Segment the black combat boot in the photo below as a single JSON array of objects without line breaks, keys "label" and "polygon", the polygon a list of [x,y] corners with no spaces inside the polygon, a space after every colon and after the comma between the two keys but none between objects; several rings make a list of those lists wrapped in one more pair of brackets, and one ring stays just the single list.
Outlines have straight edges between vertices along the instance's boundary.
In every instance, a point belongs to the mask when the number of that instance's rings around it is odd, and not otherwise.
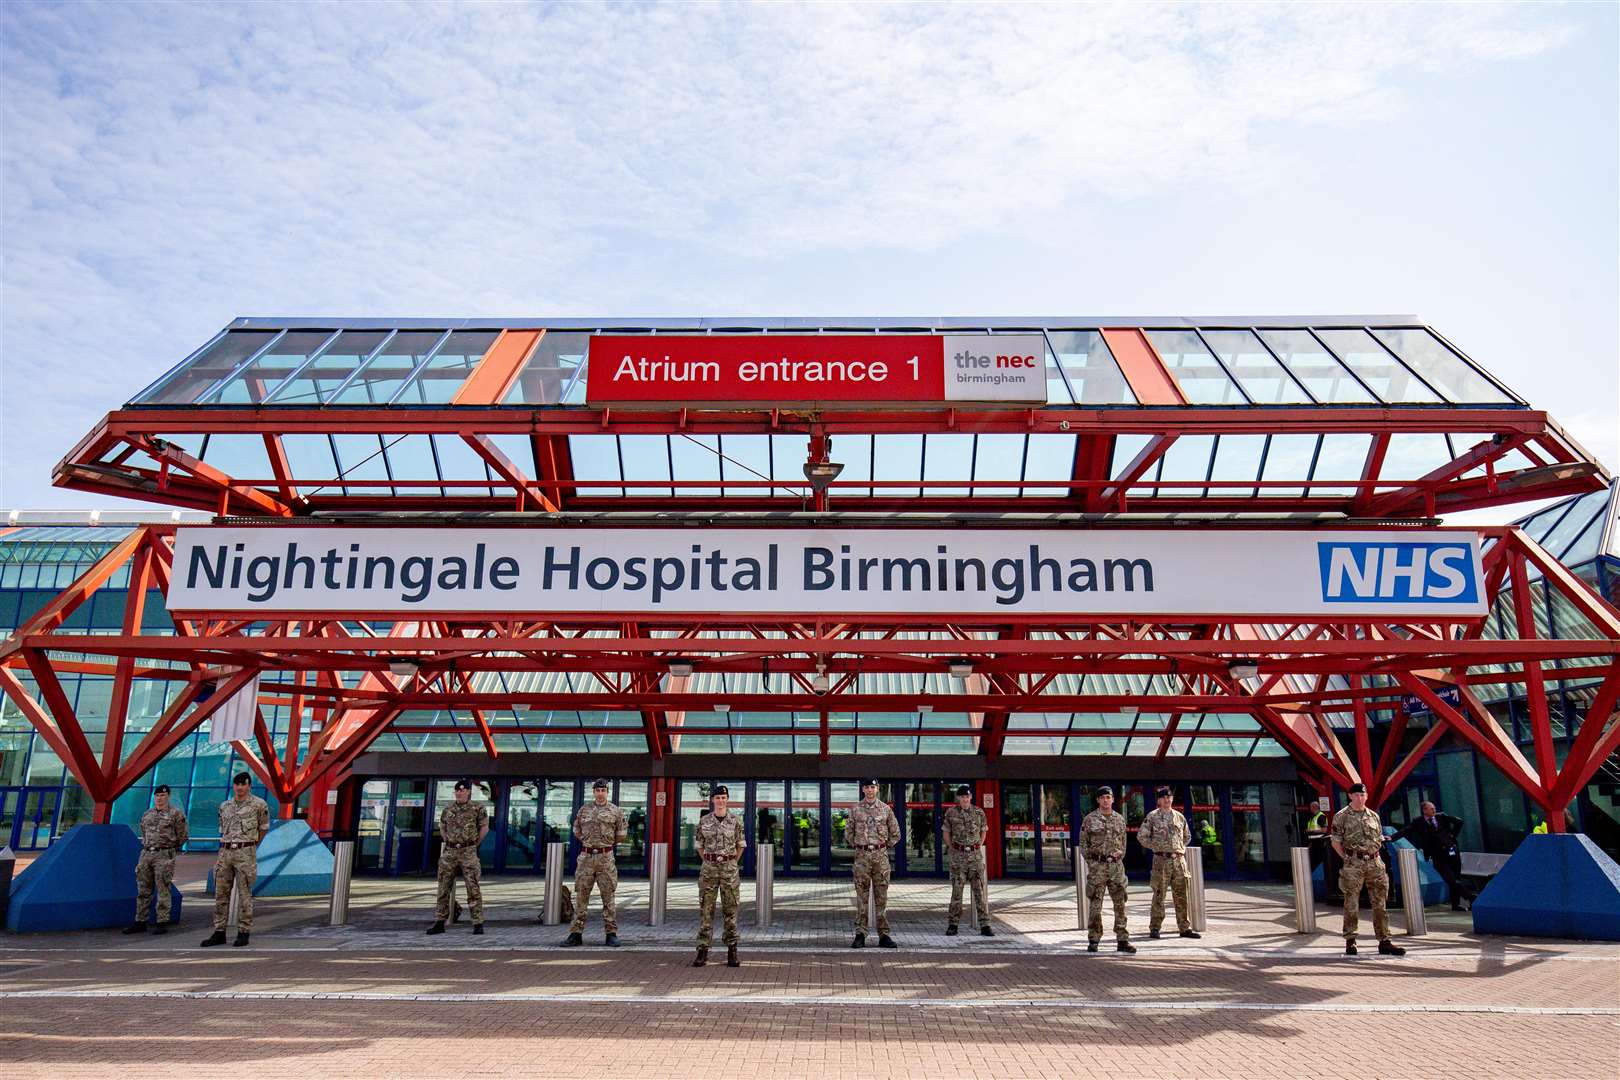
[{"label": "black combat boot", "polygon": [[1137,951],[1136,947],[1127,941],[1119,941],[1115,947],[1118,952],[1129,954],[1135,954]]},{"label": "black combat boot", "polygon": [[945,932],[946,936],[957,936],[958,932],[958,925],[953,923],[948,925]]},{"label": "black combat boot", "polygon": [[154,935],[159,936],[166,934],[168,932],[168,928],[166,924],[162,922],[153,923],[152,931]]},{"label": "black combat boot", "polygon": [[1346,942],[1345,951],[1345,955],[1350,956],[1354,956],[1358,954],[1358,950],[1355,941],[1351,940]]},{"label": "black combat boot", "polygon": [[1380,955],[1400,956],[1404,956],[1406,952],[1405,948],[1395,945],[1390,939],[1384,939],[1379,942],[1378,951]]},{"label": "black combat boot", "polygon": [[436,935],[445,933],[446,924],[444,920],[437,920],[424,932],[428,935]]},{"label": "black combat boot", "polygon": [[136,920],[121,931],[125,935],[130,935],[144,933],[148,930],[147,922]]},{"label": "black combat boot", "polygon": [[986,923],[981,925],[980,932],[981,936],[988,937],[995,936],[990,924]]},{"label": "black combat boot", "polygon": [[866,932],[856,932],[852,941],[851,948],[864,948],[866,940]]},{"label": "black combat boot", "polygon": [[485,933],[483,923],[475,923],[472,928],[472,933],[476,936],[481,936]]},{"label": "black combat boot", "polygon": [[1201,939],[1201,934],[1191,929],[1187,929],[1179,932],[1179,937],[1191,939]]},{"label": "black combat boot", "polygon": [[740,961],[738,955],[738,947],[730,944],[727,948],[727,955],[726,966],[733,968],[740,967]]},{"label": "black combat boot", "polygon": [[1089,941],[1087,947],[1087,952],[1095,953],[1099,951],[1099,942],[1095,941]]},{"label": "black combat boot", "polygon": [[617,934],[610,932],[605,935],[604,944],[610,947],[617,947],[619,944]]},{"label": "black combat boot", "polygon": [[699,946],[696,950],[696,955],[690,966],[697,967],[702,967],[707,964],[709,949],[707,946]]},{"label": "black combat boot", "polygon": [[201,943],[202,947],[211,947],[225,944],[227,939],[224,930],[215,930],[209,938],[204,939]]},{"label": "black combat boot", "polygon": [[579,946],[583,944],[582,934],[578,932],[570,932],[561,944],[563,947],[570,947]]},{"label": "black combat boot", "polygon": [[232,943],[233,947],[243,947],[249,945],[250,936],[249,932],[244,930],[239,930],[234,941]]},{"label": "black combat boot", "polygon": [[891,949],[897,948],[897,944],[888,933],[881,933],[879,939],[879,947]]},{"label": "black combat boot", "polygon": [[1155,927],[1154,929],[1150,929],[1150,939],[1157,940],[1161,938],[1161,931]]}]

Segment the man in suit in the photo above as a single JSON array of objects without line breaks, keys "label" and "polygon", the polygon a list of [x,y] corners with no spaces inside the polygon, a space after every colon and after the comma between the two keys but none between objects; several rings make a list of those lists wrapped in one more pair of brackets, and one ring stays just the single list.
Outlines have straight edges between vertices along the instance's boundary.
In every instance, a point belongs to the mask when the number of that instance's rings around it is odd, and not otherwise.
[{"label": "man in suit", "polygon": [[1391,837],[1391,841],[1405,838],[1421,851],[1434,867],[1448,886],[1452,910],[1461,911],[1464,899],[1471,905],[1474,895],[1462,879],[1458,839],[1464,823],[1454,816],[1439,814],[1434,803],[1426,801],[1421,804],[1421,815]]}]

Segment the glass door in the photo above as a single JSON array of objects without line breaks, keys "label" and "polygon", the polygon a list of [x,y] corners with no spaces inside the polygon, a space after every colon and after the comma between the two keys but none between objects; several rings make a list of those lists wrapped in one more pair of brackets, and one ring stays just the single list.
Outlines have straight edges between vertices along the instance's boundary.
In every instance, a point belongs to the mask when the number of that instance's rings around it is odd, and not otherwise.
[{"label": "glass door", "polygon": [[427,804],[428,784],[427,780],[400,780],[395,782],[388,850],[385,871],[394,875],[424,873],[427,866]]},{"label": "glass door", "polygon": [[[741,781],[687,782],[680,783],[677,826],[678,868],[695,873],[702,865],[696,846],[695,837],[699,819],[710,810],[709,796],[713,787],[722,784],[728,788],[728,813],[742,816],[746,822],[747,804],[745,783]],[[746,871],[746,866],[738,869]]]},{"label": "glass door", "polygon": [[617,846],[615,856],[621,873],[628,869],[637,873],[644,873],[646,861],[646,834],[648,817],[649,785],[644,781],[620,781],[618,785],[618,795],[615,801],[626,817],[626,839]]},{"label": "glass door", "polygon": [[389,822],[390,782],[386,780],[366,781],[362,788],[357,829],[359,855],[357,869],[364,871],[378,871],[383,869]]},{"label": "glass door", "polygon": [[795,782],[790,785],[791,805],[791,825],[786,832],[783,869],[788,872],[815,873],[821,871],[823,846],[822,827],[822,785],[818,782]]},{"label": "glass door", "polygon": [[574,780],[550,780],[545,783],[542,811],[542,841],[537,857],[537,871],[544,873],[545,845],[559,842],[563,843],[563,868],[566,875],[573,868],[573,852],[577,845],[572,836],[573,823],[579,804],[577,790],[579,783]]},{"label": "glass door", "polygon": [[784,869],[787,864],[787,852],[785,842],[788,831],[788,810],[786,801],[787,785],[782,782],[756,782],[754,786],[755,844],[772,844],[778,869]]},{"label": "glass door", "polygon": [[1070,788],[1065,782],[1041,784],[1041,814],[1039,859],[1041,872],[1047,875],[1072,873],[1072,842]]},{"label": "glass door", "polygon": [[936,874],[942,872],[940,850],[940,797],[935,781],[905,784],[905,802],[903,808],[897,807],[897,815],[904,817],[907,838],[904,866],[907,874]]},{"label": "glass door", "polygon": [[508,787],[503,860],[503,868],[510,872],[534,872],[540,869],[540,842],[539,835],[541,827],[540,781],[513,781]]},{"label": "glass door", "polygon": [[1116,787],[1117,794],[1115,809],[1125,817],[1128,835],[1124,864],[1127,874],[1148,875],[1151,869],[1151,857],[1136,840],[1136,834],[1150,807],[1154,805],[1149,787],[1141,784],[1126,784]]},{"label": "glass door", "polygon": [[1186,815],[1192,836],[1192,843],[1200,847],[1206,877],[1223,877],[1228,873],[1225,858],[1225,846],[1222,838],[1220,801],[1215,786],[1208,784],[1192,784],[1189,789],[1190,799],[1187,805]]},{"label": "glass door", "polygon": [[0,788],[0,845],[11,846],[14,850],[20,846],[20,841],[14,834],[18,816],[17,812],[21,797],[19,788]]},{"label": "glass door", "polygon": [[1032,874],[1037,871],[1036,808],[1036,785],[1024,783],[1003,783],[1001,787],[1003,828],[1003,858],[1004,872],[1008,874]]},{"label": "glass door", "polygon": [[1267,876],[1260,786],[1256,784],[1235,784],[1230,786],[1231,832],[1234,850],[1233,871],[1238,877],[1263,877]]},{"label": "glass door", "polygon": [[832,782],[827,785],[830,828],[827,846],[828,855],[827,868],[831,874],[852,873],[854,850],[847,842],[845,831],[850,809],[860,797],[859,782]]},{"label": "glass door", "polygon": [[23,788],[19,827],[20,843],[17,850],[31,849],[38,850],[48,846],[54,833],[61,796],[61,787],[44,788]]}]

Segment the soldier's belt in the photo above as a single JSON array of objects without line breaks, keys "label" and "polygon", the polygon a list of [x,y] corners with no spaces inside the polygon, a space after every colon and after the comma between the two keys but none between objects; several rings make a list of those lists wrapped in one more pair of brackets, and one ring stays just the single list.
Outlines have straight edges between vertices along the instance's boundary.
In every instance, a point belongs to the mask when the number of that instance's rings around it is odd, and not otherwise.
[{"label": "soldier's belt", "polygon": [[244,842],[223,842],[219,845],[222,849],[233,850],[256,846],[257,841],[246,841]]},{"label": "soldier's belt", "polygon": [[854,846],[859,850],[865,852],[875,852],[885,850],[886,846],[881,844],[875,845],[866,845],[858,844]]},{"label": "soldier's belt", "polygon": [[1372,860],[1377,858],[1377,853],[1373,852],[1369,853],[1356,851],[1347,851],[1347,857],[1357,858],[1365,860]]},{"label": "soldier's belt", "polygon": [[983,846],[982,844],[964,845],[960,845],[950,841],[950,847],[954,850],[962,852],[970,852],[979,850]]},{"label": "soldier's belt", "polygon": [[1167,851],[1163,851],[1153,850],[1154,857],[1163,857],[1170,858],[1185,857],[1185,852]]},{"label": "soldier's belt", "polygon": [[158,847],[143,845],[143,849],[147,851],[156,853],[169,852],[173,852],[178,849],[172,846]]},{"label": "soldier's belt", "polygon": [[1111,863],[1120,861],[1121,856],[1116,855],[1112,856],[1099,856],[1087,855],[1086,857],[1091,861],[1106,863]]},{"label": "soldier's belt", "polygon": [[737,856],[729,855],[702,854],[703,861],[718,863],[726,862],[734,860]]},{"label": "soldier's belt", "polygon": [[476,846],[477,841],[457,842],[445,841],[442,845],[445,847],[458,849]]},{"label": "soldier's belt", "polygon": [[582,847],[582,853],[589,855],[595,855],[613,853],[614,847]]}]

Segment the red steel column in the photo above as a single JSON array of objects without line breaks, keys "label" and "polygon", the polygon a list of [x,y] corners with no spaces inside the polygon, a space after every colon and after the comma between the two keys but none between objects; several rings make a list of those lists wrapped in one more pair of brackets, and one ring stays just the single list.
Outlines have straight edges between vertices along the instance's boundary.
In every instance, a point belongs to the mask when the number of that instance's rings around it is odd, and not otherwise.
[{"label": "red steel column", "polygon": [[988,827],[985,850],[986,872],[990,879],[1000,878],[1003,873],[1003,846],[1000,783],[994,780],[975,781],[975,797],[986,815]]}]

